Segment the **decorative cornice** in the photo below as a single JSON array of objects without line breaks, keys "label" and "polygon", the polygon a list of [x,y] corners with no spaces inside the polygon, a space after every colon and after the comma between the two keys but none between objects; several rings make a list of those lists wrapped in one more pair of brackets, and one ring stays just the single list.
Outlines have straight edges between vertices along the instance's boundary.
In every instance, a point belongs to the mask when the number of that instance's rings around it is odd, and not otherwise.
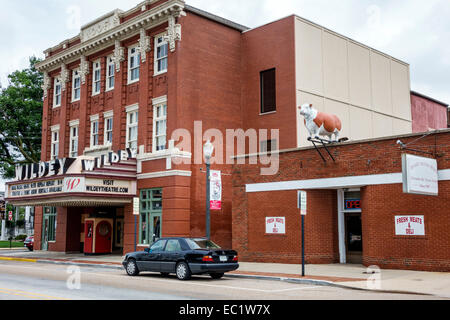
[{"label": "decorative cornice", "polygon": [[69,80],[69,72],[66,65],[64,64],[62,64],[61,67],[61,75],[62,91],[65,91],[66,89],[66,84]]},{"label": "decorative cornice", "polygon": [[[176,16],[172,15],[168,17],[168,23],[169,25],[167,29],[167,34],[168,35],[163,38],[168,42],[169,46],[171,52],[174,52],[176,48],[176,41],[181,41],[181,26],[180,24],[176,24]],[[178,15],[185,15],[185,13],[183,12],[179,12]]]},{"label": "decorative cornice", "polygon": [[125,51],[124,47],[121,47],[121,44],[119,40],[115,40],[115,47],[113,57],[114,65],[115,63],[116,72],[120,72],[120,68],[121,64],[125,59]]},{"label": "decorative cornice", "polygon": [[89,67],[90,63],[87,60],[85,56],[82,56],[81,59],[80,68],[80,72],[82,84],[85,84],[86,82],[86,77],[89,73],[90,72],[89,69],[90,69]]},{"label": "decorative cornice", "polygon": [[47,96],[48,91],[51,87],[51,79],[48,74],[48,72],[44,72],[43,75],[43,82],[42,86],[44,97],[45,99]]},{"label": "decorative cornice", "polygon": [[[179,16],[183,11],[185,4],[185,0],[171,0],[155,7],[137,16],[99,34],[61,52],[49,57],[35,66],[41,72],[55,70],[63,63],[67,64],[78,59],[83,55],[88,56],[113,45],[114,41],[120,41],[138,34],[142,28],[147,29],[157,26],[166,22],[169,16]],[[117,60],[116,62],[116,70],[117,68]]]},{"label": "decorative cornice", "polygon": [[151,37],[147,36],[146,31],[143,27],[140,31],[139,49],[141,57],[141,61],[144,62],[146,61],[147,56],[147,52],[151,51],[150,38]]}]

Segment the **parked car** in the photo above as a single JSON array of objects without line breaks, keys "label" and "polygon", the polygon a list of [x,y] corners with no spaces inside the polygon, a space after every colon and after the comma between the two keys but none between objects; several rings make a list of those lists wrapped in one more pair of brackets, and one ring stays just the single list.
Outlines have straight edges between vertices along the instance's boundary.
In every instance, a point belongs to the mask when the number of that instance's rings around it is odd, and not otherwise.
[{"label": "parked car", "polygon": [[189,280],[192,275],[208,274],[214,279],[219,279],[223,277],[224,273],[233,271],[239,268],[237,251],[231,250],[225,250],[211,241],[199,238],[161,238],[144,251],[126,254],[123,264],[128,276],[137,276],[141,272],[159,272],[163,275],[175,274],[179,280]]},{"label": "parked car", "polygon": [[26,247],[31,251],[33,251],[34,247],[34,236],[31,236],[27,237],[24,241],[24,247]]}]

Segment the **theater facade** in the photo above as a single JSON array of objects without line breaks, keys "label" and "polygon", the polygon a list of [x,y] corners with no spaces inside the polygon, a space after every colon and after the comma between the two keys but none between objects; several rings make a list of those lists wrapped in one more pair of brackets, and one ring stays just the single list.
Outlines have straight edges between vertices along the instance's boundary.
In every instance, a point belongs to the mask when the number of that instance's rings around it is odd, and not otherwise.
[{"label": "theater facade", "polygon": [[[350,145],[335,146],[333,150],[370,149],[371,141],[413,133],[409,64],[293,14],[256,28],[249,28],[193,7],[181,0],[147,0],[126,11],[114,10],[81,27],[80,34],[45,50],[45,59],[35,67],[44,74],[44,91],[41,163],[17,167],[15,180],[7,184],[6,200],[15,206],[35,206],[35,249],[64,252],[83,252],[89,254],[125,253],[143,249],[159,237],[182,236],[200,237],[206,235],[206,178],[203,145],[210,139],[215,149],[211,164],[216,201],[211,209],[211,238],[224,247],[235,247],[242,252],[242,259],[252,261],[276,261],[276,250],[296,259],[287,262],[298,263],[297,222],[287,224],[287,236],[270,236],[261,231],[268,209],[276,211],[282,199],[293,196],[297,191],[282,193],[247,192],[243,186],[259,182],[277,182],[291,179],[325,179],[335,176],[342,160],[349,167],[340,173],[344,176],[353,174],[345,153],[332,165],[324,166],[311,146],[298,106],[309,102],[319,111],[336,114],[342,121],[342,136],[348,138]],[[318,241],[308,245],[323,247],[324,253],[310,251],[310,262],[334,262],[338,256],[338,242],[328,242],[344,226],[333,223],[337,218],[337,185],[329,185],[325,191],[306,190],[316,195],[318,211],[322,206],[327,215],[322,224],[313,226]],[[349,185],[340,189],[355,206],[362,205],[362,212],[378,206],[379,200],[369,202],[372,187]],[[389,173],[379,158],[376,171],[366,153],[359,155],[367,161],[359,165],[363,176],[365,166],[377,174],[398,173],[400,160],[395,157],[396,169]],[[267,217],[296,217],[293,208],[279,207],[286,211],[286,216],[272,211]],[[256,163],[238,164],[237,159],[250,159],[243,154],[259,154]],[[301,171],[297,162],[290,168],[284,161],[287,155],[298,155]],[[277,150],[297,150],[281,154],[279,164]],[[267,175],[260,174],[262,169],[274,169]],[[239,149],[238,142],[244,140],[244,147]],[[267,197],[254,201],[261,194]]]}]

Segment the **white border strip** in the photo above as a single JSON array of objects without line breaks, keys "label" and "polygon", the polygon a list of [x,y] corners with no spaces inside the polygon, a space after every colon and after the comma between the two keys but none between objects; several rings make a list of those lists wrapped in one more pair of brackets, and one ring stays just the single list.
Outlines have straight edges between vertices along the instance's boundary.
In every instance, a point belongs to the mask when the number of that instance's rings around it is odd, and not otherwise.
[{"label": "white border strip", "polygon": [[152,172],[150,173],[138,174],[137,177],[138,180],[156,178],[163,177],[176,176],[180,176],[191,177],[192,173],[191,171],[176,170],[172,170],[170,171]]},{"label": "white border strip", "polygon": [[[323,179],[301,180],[268,183],[250,184],[246,184],[246,193],[294,190],[309,189],[335,189],[346,188],[361,187],[371,185],[402,184],[402,173],[393,173],[391,174],[371,175],[346,177],[328,178]],[[439,171],[439,181],[443,181],[450,180],[450,169]]]}]

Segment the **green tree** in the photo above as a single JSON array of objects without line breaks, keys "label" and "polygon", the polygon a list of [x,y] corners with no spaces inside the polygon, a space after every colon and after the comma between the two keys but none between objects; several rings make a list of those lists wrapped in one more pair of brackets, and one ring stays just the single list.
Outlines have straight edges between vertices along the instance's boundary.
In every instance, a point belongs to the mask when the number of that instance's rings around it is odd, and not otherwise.
[{"label": "green tree", "polygon": [[24,164],[37,163],[40,161],[41,143],[41,134],[43,99],[43,89],[42,91],[43,74],[36,70],[35,66],[40,60],[35,57],[30,57],[30,67],[23,70],[18,70],[9,75],[9,83],[8,87],[4,89],[0,89],[0,174],[5,178],[10,178],[14,176],[15,168],[16,164]]}]

